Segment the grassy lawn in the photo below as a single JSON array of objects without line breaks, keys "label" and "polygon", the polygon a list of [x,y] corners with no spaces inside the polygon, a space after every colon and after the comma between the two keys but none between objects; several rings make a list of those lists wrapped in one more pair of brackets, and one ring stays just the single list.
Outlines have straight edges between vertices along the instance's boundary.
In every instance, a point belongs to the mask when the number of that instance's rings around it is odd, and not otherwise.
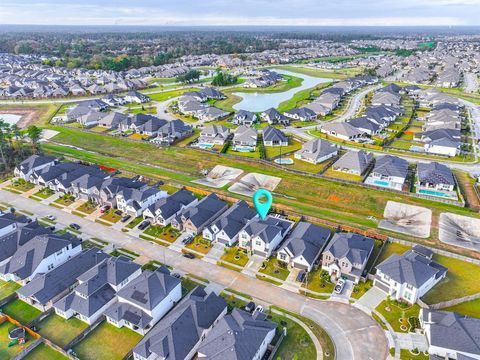
[{"label": "grassy lawn", "polygon": [[111,250],[110,255],[116,257],[123,256],[128,258],[132,260],[136,259],[135,258],[135,256],[130,254],[123,251],[120,251],[120,249],[116,249],[112,251]]},{"label": "grassy lawn", "polygon": [[403,245],[396,243],[387,243],[384,248],[382,252],[379,257],[377,263],[374,265],[377,265],[394,254],[402,254],[411,248],[405,245]]},{"label": "grassy lawn", "polygon": [[480,266],[467,262],[448,257],[435,254],[433,260],[448,268],[446,278],[442,280],[421,299],[429,304],[438,303],[456,298],[474,294],[480,292],[480,283],[476,277],[471,275],[480,273]]},{"label": "grassy lawn", "polygon": [[245,157],[258,159],[260,158],[260,154],[259,147],[257,146],[255,151],[251,152],[242,152],[233,150],[233,147],[231,146],[230,145],[226,153],[227,154],[232,155]]},{"label": "grassy lawn", "polygon": [[10,185],[7,187],[9,188],[23,193],[34,188],[34,184],[28,182],[22,179],[14,179],[16,180],[12,180]]},{"label": "grassy lawn", "polygon": [[420,353],[417,355],[412,354],[409,350],[405,349],[401,349],[400,352],[400,359],[403,360],[428,360],[429,358],[429,356],[424,354],[425,353]]},{"label": "grassy lawn", "polygon": [[111,208],[99,217],[101,219],[114,223],[118,222],[122,217],[122,215],[120,215],[116,214],[116,209]]},{"label": "grassy lawn", "polygon": [[99,248],[103,248],[104,246],[98,244],[92,241],[88,240],[83,240],[82,243],[82,249],[87,249],[95,247]]},{"label": "grassy lawn", "polygon": [[185,295],[198,286],[202,286],[201,284],[189,278],[185,277],[181,280],[182,291],[182,295]]},{"label": "grassy lawn", "polygon": [[31,340],[32,340],[31,336],[27,334],[27,340],[25,344],[21,345],[17,344],[11,347],[8,347],[8,343],[11,341],[8,338],[8,333],[10,329],[15,326],[11,323],[6,321],[0,325],[0,359],[11,359],[14,357],[25,348],[30,345]]},{"label": "grassy lawn", "polygon": [[313,164],[302,160],[296,159],[295,160],[294,155],[291,155],[287,157],[290,158],[295,162],[291,165],[285,165],[286,167],[301,171],[312,173],[316,174],[323,170],[325,167],[330,161],[331,160],[328,160],[318,164]]},{"label": "grassy lawn", "polygon": [[291,139],[288,146],[277,147],[276,145],[275,147],[269,146],[265,146],[266,157],[268,158],[272,158],[280,155],[280,149],[282,153],[283,154],[288,152],[295,151],[301,149],[302,145],[302,143],[296,140]]},{"label": "grassy lawn", "polygon": [[267,260],[264,261],[261,268],[259,272],[276,278],[282,280],[286,280],[290,272],[287,268],[285,264],[277,259],[276,257],[272,257]]},{"label": "grassy lawn", "polygon": [[319,69],[312,68],[300,67],[288,65],[281,65],[279,66],[275,66],[275,68],[281,69],[298,73],[310,76],[323,78],[342,79],[346,79],[348,76],[344,74],[339,71],[331,71]]},{"label": "grassy lawn", "polygon": [[[245,252],[245,251],[236,247],[225,247],[224,249],[225,253],[221,256],[220,260],[234,264],[243,267],[248,263],[249,259],[248,255]],[[238,259],[235,258],[238,257]]]},{"label": "grassy lawn", "polygon": [[203,254],[208,254],[208,253],[212,247],[212,246],[210,242],[203,239],[202,235],[200,234],[201,235],[197,235],[191,243],[185,246],[185,248],[199,252]]},{"label": "grassy lawn", "polygon": [[88,202],[86,202],[78,207],[77,208],[76,210],[80,211],[87,214],[91,214],[92,213],[96,210],[97,206],[92,202],[86,201]]},{"label": "grassy lawn", "polygon": [[235,308],[243,308],[246,306],[248,302],[240,299],[233,294],[229,294],[223,291],[219,294],[226,300],[227,304],[228,311],[229,313]]},{"label": "grassy lawn", "polygon": [[[379,313],[383,315],[388,322],[396,332],[408,332],[410,328],[409,318],[418,318],[420,308],[419,304],[409,305],[397,302],[392,300],[386,299],[379,304],[376,309]],[[401,328],[402,325],[406,327],[406,329]]]},{"label": "grassy lawn", "polygon": [[395,142],[394,140],[390,146],[394,148],[405,149],[405,150],[409,150],[412,145],[416,145],[414,143],[400,140],[396,140]]},{"label": "grassy lawn", "polygon": [[7,281],[0,280],[0,301],[13,293],[22,286],[17,283],[13,281],[11,281],[5,282]]},{"label": "grassy lawn", "polygon": [[33,320],[41,314],[41,311],[34,307],[18,299],[16,299],[3,306],[2,311],[16,320],[25,325]]},{"label": "grassy lawn", "polygon": [[49,188],[44,188],[32,195],[43,199],[45,199],[53,195],[55,192]]},{"label": "grassy lawn", "polygon": [[81,360],[121,360],[143,337],[130,329],[124,328],[118,329],[118,328],[104,321],[82,341],[73,348],[74,351]]},{"label": "grassy lawn", "polygon": [[46,343],[41,343],[25,356],[24,359],[29,360],[68,360],[68,357],[65,356],[51,347],[45,344]]},{"label": "grassy lawn", "polygon": [[179,231],[173,228],[169,225],[162,227],[158,225],[151,225],[143,232],[146,234],[172,243],[173,242],[179,237],[180,233]]},{"label": "grassy lawn", "polygon": [[77,336],[85,330],[88,326],[87,324],[80,320],[74,317],[67,320],[55,314],[52,314],[38,324],[38,333],[62,348],[64,347]]},{"label": "grassy lawn", "polygon": [[359,282],[359,284],[355,285],[352,292],[351,297],[355,299],[358,299],[362,297],[367,291],[373,287],[373,282],[372,280],[368,280],[365,282]]},{"label": "grassy lawn", "polygon": [[153,100],[151,101],[163,101],[176,97],[181,96],[183,93],[191,91],[197,91],[200,89],[196,88],[187,88],[183,89],[180,89],[162,92],[147,95]]},{"label": "grassy lawn", "polygon": [[455,312],[468,316],[473,317],[480,318],[480,299],[470,301],[455,305],[447,308],[443,308],[442,310]]},{"label": "grassy lawn", "polygon": [[336,285],[330,282],[330,277],[327,271],[320,269],[318,269],[311,272],[307,275],[306,287],[307,289],[321,293],[331,293]]},{"label": "grassy lawn", "polygon": [[75,198],[73,195],[65,194],[54,201],[54,203],[60,204],[64,206],[68,206],[72,204],[75,200]]},{"label": "grassy lawn", "polygon": [[362,176],[334,170],[333,167],[329,167],[323,174],[323,175],[328,176],[335,178],[347,180],[360,182],[363,178]]},{"label": "grassy lawn", "polygon": [[130,229],[132,229],[139,224],[140,224],[141,221],[143,221],[143,217],[141,216],[135,218],[131,221],[130,221],[126,227]]}]

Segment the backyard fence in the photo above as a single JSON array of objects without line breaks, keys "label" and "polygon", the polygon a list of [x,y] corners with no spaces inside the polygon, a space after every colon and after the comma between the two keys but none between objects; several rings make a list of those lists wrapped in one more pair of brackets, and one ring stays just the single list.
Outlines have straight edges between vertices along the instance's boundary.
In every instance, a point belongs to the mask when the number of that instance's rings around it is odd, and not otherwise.
[{"label": "backyard fence", "polygon": [[[90,332],[91,332],[104,321],[104,316],[102,315],[94,323],[77,336],[67,344],[64,348],[67,351],[72,348],[78,343],[86,337],[87,337]],[[74,356],[73,358],[77,359],[78,358]]]},{"label": "backyard fence", "polygon": [[35,348],[42,343],[42,338],[39,338],[37,339],[31,343],[10,360],[20,360],[26,357],[30,351],[31,351]]}]

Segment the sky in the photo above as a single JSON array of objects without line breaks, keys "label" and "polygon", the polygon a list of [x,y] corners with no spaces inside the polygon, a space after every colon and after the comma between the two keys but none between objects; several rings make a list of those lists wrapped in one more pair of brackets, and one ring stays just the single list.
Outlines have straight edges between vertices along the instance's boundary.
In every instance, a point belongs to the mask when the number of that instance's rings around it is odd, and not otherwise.
[{"label": "sky", "polygon": [[0,0],[0,24],[80,25],[177,25],[181,26],[198,25],[225,25],[326,26],[438,26],[442,25],[455,26],[480,25],[480,0],[336,0],[332,1],[322,0],[80,0]]}]

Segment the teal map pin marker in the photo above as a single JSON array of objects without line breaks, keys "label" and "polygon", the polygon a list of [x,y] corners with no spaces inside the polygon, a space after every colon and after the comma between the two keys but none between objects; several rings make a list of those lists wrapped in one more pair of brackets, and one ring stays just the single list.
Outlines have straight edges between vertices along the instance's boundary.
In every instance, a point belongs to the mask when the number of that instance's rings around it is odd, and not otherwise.
[{"label": "teal map pin marker", "polygon": [[[256,209],[262,221],[265,219],[272,204],[272,196],[270,192],[268,190],[264,189],[259,189],[254,193],[253,198],[253,202]],[[263,204],[260,200],[263,196],[266,200]]]}]

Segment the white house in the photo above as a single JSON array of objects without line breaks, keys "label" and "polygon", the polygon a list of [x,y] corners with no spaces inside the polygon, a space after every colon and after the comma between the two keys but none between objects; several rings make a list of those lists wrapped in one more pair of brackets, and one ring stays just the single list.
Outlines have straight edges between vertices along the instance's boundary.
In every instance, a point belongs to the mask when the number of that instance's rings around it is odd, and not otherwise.
[{"label": "white house", "polygon": [[54,165],[56,161],[56,157],[48,156],[33,155],[28,158],[20,163],[14,170],[14,175],[26,181],[29,181],[30,176],[34,171],[38,171],[48,166]]},{"label": "white house", "polygon": [[154,204],[160,199],[168,196],[167,192],[154,187],[146,187],[148,188],[137,189],[127,188],[117,193],[116,198],[117,208],[121,211],[136,217],[141,215],[148,207]]}]

